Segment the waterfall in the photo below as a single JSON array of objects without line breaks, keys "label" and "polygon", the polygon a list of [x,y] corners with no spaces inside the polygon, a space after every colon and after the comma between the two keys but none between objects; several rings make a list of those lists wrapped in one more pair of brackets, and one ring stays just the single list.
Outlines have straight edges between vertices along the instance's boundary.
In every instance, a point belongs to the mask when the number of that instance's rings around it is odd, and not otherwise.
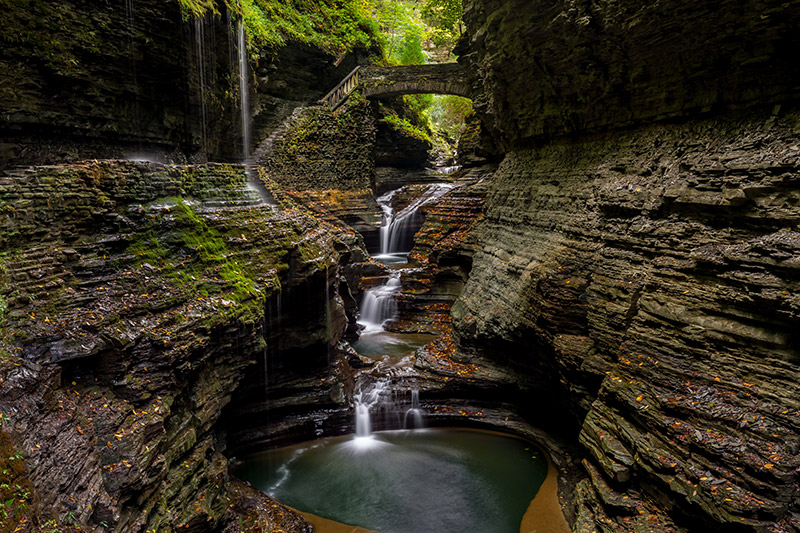
[{"label": "waterfall", "polygon": [[392,395],[389,389],[391,383],[388,378],[382,378],[370,384],[369,388],[359,390],[354,396],[356,436],[360,438],[366,437],[370,437],[372,433],[371,414],[372,410],[380,404],[391,400],[386,399]]},{"label": "waterfall", "polygon": [[[403,426],[404,429],[419,429],[424,427],[422,416],[422,412],[419,401],[419,389],[415,387],[411,391],[411,408],[408,409],[405,414]],[[411,425],[409,425],[409,416],[411,419]]]},{"label": "waterfall", "polygon": [[205,39],[205,22],[203,17],[195,17],[194,21],[196,57],[196,68],[201,114],[201,127],[202,143],[201,150],[204,158],[207,159],[208,155],[207,109],[206,108],[206,89],[207,85],[206,74]]},{"label": "waterfall", "polygon": [[130,68],[133,86],[134,102],[133,116],[135,132],[138,138],[141,131],[139,112],[139,95],[138,78],[136,58],[135,25],[135,0],[125,0],[126,15],[129,37],[128,48]]},{"label": "waterfall", "polygon": [[441,197],[452,188],[452,184],[432,184],[418,197],[400,212],[395,214],[391,205],[397,190],[388,193],[376,199],[384,213],[384,223],[380,229],[380,255],[408,253],[413,246],[413,235],[420,228],[422,221],[419,209],[425,205]]},{"label": "waterfall", "polygon": [[395,300],[395,295],[401,290],[401,285],[399,272],[391,272],[390,276],[385,284],[368,290],[364,293],[360,309],[360,323],[365,326],[364,333],[372,333],[382,331],[384,323],[396,317],[397,313],[397,304]]},{"label": "waterfall", "polygon": [[243,160],[247,160],[250,154],[251,140],[251,134],[249,114],[249,95],[248,72],[247,54],[246,45],[246,36],[243,21],[241,18],[237,20],[237,35],[238,47],[237,45],[239,74],[240,104],[241,133],[242,139]]},{"label": "waterfall", "polygon": [[419,388],[415,385],[411,390],[411,408],[405,408],[408,404],[404,401],[398,400],[398,396],[407,398],[404,393],[409,390],[402,386],[399,391],[393,390],[391,378],[383,377],[367,384],[362,384],[353,398],[355,414],[355,437],[371,437],[373,427],[373,417],[380,411],[384,411],[385,419],[382,424],[386,429],[399,428],[401,423],[400,414],[405,413],[402,423],[402,429],[419,429],[424,427],[419,398]]}]

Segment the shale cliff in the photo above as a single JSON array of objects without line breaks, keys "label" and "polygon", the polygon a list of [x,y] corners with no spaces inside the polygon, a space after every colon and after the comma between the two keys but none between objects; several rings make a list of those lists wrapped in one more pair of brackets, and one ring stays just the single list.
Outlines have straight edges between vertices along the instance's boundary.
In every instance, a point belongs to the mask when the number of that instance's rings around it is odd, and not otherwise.
[{"label": "shale cliff", "polygon": [[[17,476],[11,489],[16,509],[2,520],[5,527],[81,526],[93,530],[164,531],[187,527],[199,531],[241,530],[251,526],[305,531],[303,519],[229,477],[218,422],[221,411],[251,366],[277,341],[268,334],[270,303],[284,293],[297,300],[293,316],[295,327],[306,325],[314,333],[281,340],[300,354],[306,346],[335,344],[346,326],[337,273],[354,241],[297,210],[276,211],[248,187],[243,167],[220,165],[173,167],[125,162],[96,162],[16,170],[0,178],[0,235],[2,347],[0,366],[0,407],[3,439]],[[315,295],[301,303],[302,294]]]},{"label": "shale cliff", "polygon": [[580,441],[586,477],[562,503],[576,514],[576,531],[796,531],[800,526],[798,467],[800,463],[799,347],[797,339],[800,244],[798,200],[800,196],[800,114],[795,104],[800,78],[788,51],[797,48],[797,3],[758,2],[702,4],[611,2],[546,4],[473,0],[465,5],[469,50],[463,60],[476,67],[477,111],[507,151],[489,186],[470,278],[452,312],[457,344],[453,358],[474,365],[500,365],[510,369],[522,394],[519,407],[544,425]]},{"label": "shale cliff", "polygon": [[[280,49],[261,49],[239,42],[240,16],[230,11],[224,2],[203,2],[204,15],[193,15],[176,0],[134,0],[96,3],[83,0],[68,0],[55,4],[39,0],[20,2],[0,1],[5,16],[0,21],[0,67],[7,82],[0,85],[0,171],[13,165],[49,164],[87,158],[136,158],[166,162],[243,161],[242,86],[244,82],[248,116],[255,140],[274,129],[296,107],[318,99],[369,53],[363,49],[340,58],[308,45],[292,42]],[[240,62],[248,62],[242,79]]]},{"label": "shale cliff", "polygon": [[800,39],[796,30],[800,21],[800,13],[795,2],[765,1],[727,1],[708,3],[668,1],[657,2],[560,0],[555,2],[529,2],[525,0],[473,0],[464,2],[464,20],[468,28],[468,40],[462,44],[462,62],[472,63],[477,96],[474,103],[485,123],[499,135],[507,148],[515,143],[582,131],[634,125],[666,118],[774,102],[797,97],[800,69],[793,56]]}]

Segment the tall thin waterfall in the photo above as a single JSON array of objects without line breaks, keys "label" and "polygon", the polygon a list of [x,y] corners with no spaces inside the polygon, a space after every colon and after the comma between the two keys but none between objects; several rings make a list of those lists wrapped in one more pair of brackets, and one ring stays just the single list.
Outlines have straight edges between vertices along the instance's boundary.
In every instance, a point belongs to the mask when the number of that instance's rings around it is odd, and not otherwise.
[{"label": "tall thin waterfall", "polygon": [[[406,411],[403,425],[404,429],[419,429],[423,427],[422,411],[420,407],[419,396],[419,390],[416,386],[411,391],[411,407]],[[411,424],[409,424],[409,417],[411,420]]]},{"label": "tall thin waterfall", "polygon": [[126,14],[129,35],[128,48],[129,62],[133,86],[134,100],[134,117],[135,134],[139,134],[141,130],[139,112],[139,95],[138,78],[136,56],[135,27],[135,0],[125,0]]},{"label": "tall thin waterfall", "polygon": [[208,152],[207,110],[206,107],[206,95],[207,81],[206,77],[205,34],[205,20],[201,17],[195,17],[194,21],[196,57],[196,68],[201,114],[201,125],[202,145],[201,149],[203,156],[207,158]]},{"label": "tall thin waterfall", "polygon": [[382,331],[384,323],[396,317],[397,313],[397,304],[394,298],[401,288],[400,276],[399,272],[391,272],[390,276],[385,284],[368,290],[364,293],[361,304],[360,311],[360,323],[365,326],[364,333],[372,333]]},{"label": "tall thin waterfall", "polygon": [[240,107],[241,132],[242,138],[243,160],[247,160],[250,154],[251,142],[251,133],[249,113],[249,97],[248,68],[246,42],[246,36],[243,21],[240,17],[237,21],[237,38],[238,44],[237,48],[239,73]]},{"label": "tall thin waterfall", "polygon": [[413,245],[413,235],[419,228],[422,222],[419,211],[421,207],[441,197],[453,187],[449,184],[431,184],[425,192],[398,213],[394,213],[391,204],[396,191],[392,191],[376,199],[384,213],[384,224],[380,229],[380,253],[384,255],[410,252]]}]

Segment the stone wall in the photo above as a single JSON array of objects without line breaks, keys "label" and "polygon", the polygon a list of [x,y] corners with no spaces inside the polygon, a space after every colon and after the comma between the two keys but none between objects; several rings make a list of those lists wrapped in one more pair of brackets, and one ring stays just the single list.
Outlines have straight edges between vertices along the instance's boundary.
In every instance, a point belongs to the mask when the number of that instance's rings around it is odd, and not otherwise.
[{"label": "stone wall", "polygon": [[298,109],[288,124],[274,140],[270,150],[260,162],[269,178],[282,188],[297,190],[326,190],[333,189],[344,191],[374,189],[374,161],[372,152],[375,139],[375,129],[374,118],[367,102],[351,100],[346,106],[334,112],[323,106]]}]

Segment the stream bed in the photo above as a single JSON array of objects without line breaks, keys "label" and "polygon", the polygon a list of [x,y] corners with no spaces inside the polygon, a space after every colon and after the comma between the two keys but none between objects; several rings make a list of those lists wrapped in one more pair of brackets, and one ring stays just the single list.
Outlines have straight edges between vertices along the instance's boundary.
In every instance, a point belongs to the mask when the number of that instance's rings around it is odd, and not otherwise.
[{"label": "stream bed", "polygon": [[299,510],[337,521],[387,533],[461,533],[467,531],[502,533],[518,533],[523,516],[547,474],[547,460],[537,448],[524,440],[495,433],[464,429],[425,429],[425,430],[377,432],[368,437],[335,437],[256,454],[245,458],[233,473],[278,500]]}]

